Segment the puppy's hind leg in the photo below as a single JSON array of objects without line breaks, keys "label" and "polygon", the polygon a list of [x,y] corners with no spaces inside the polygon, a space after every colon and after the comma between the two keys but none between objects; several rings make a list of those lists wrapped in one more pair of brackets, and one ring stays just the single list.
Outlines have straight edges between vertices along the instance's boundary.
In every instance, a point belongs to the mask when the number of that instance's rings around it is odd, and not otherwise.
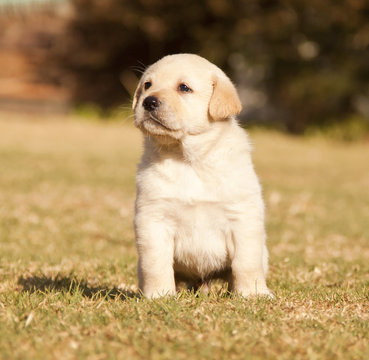
[{"label": "puppy's hind leg", "polygon": [[211,284],[211,280],[199,280],[193,287],[194,291],[197,292],[202,293],[200,294],[208,295],[210,291]]}]

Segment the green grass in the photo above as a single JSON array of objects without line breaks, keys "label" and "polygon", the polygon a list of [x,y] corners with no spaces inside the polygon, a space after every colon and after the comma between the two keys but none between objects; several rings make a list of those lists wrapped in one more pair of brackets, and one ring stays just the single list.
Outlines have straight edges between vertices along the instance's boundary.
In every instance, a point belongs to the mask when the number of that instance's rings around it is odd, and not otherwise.
[{"label": "green grass", "polygon": [[267,227],[270,258],[269,286],[276,295],[276,299],[247,299],[227,295],[222,284],[218,282],[209,296],[182,291],[177,297],[150,301],[136,297],[136,257],[132,221],[135,192],[134,180],[136,164],[142,151],[141,136],[127,121],[102,123],[83,121],[79,118],[41,117],[0,113],[0,359],[149,359],[367,359],[369,351],[369,217],[369,145],[335,143],[316,138],[301,139],[270,132],[252,130],[251,135],[255,148],[254,154],[255,166],[263,184],[267,211]]}]

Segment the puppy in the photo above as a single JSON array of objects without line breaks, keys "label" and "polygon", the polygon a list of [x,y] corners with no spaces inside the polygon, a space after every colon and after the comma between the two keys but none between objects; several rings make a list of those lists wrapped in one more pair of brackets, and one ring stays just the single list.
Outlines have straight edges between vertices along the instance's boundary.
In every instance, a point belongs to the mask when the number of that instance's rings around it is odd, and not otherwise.
[{"label": "puppy", "polygon": [[149,298],[176,294],[176,279],[186,279],[194,284],[206,283],[213,278],[220,277],[228,281],[229,289],[244,296],[255,295],[270,295],[265,279],[267,270],[268,254],[265,243],[264,210],[260,184],[254,171],[250,155],[251,149],[246,133],[236,122],[235,117],[241,110],[241,104],[235,88],[229,79],[218,67],[199,56],[191,54],[177,54],[164,57],[146,70],[139,83],[133,101],[135,124],[144,134],[144,152],[137,174],[137,194],[134,219],[137,251],[139,256],[138,267],[139,289]]}]

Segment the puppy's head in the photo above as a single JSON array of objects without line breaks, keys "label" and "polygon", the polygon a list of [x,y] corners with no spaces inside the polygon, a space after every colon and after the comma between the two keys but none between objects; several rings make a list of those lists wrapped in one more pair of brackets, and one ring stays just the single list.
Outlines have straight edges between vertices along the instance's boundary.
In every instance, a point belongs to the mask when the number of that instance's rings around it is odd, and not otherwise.
[{"label": "puppy's head", "polygon": [[199,134],[209,129],[214,121],[224,121],[239,113],[241,109],[241,104],[235,88],[230,80],[218,67],[199,56],[191,54],[178,54],[166,56],[148,68],[143,75],[136,90],[133,101],[133,107],[135,115],[135,125],[141,129],[144,133],[165,139],[180,140],[185,134]]}]

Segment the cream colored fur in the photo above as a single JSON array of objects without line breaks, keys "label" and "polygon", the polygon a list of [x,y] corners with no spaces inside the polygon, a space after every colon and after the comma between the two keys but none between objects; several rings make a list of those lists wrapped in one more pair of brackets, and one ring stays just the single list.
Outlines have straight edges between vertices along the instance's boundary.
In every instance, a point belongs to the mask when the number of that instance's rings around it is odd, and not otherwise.
[{"label": "cream colored fur", "polygon": [[[230,289],[246,296],[258,294],[270,295],[265,280],[267,269],[268,255],[265,243],[264,218],[264,208],[260,186],[251,161],[251,148],[246,132],[236,123],[235,116],[241,111],[241,104],[233,84],[219,68],[199,56],[190,54],[179,54],[165,57],[148,68],[143,75],[134,97],[135,124],[144,134],[145,149],[137,174],[137,195],[135,213],[135,225],[136,241],[139,258],[138,267],[139,287],[147,298],[176,294],[175,275],[192,281],[206,281],[214,277],[221,276],[229,282]],[[160,102],[160,106],[151,112],[144,109],[143,102],[147,96],[155,96]],[[179,90],[179,84],[186,84],[193,92],[184,92]]]}]

